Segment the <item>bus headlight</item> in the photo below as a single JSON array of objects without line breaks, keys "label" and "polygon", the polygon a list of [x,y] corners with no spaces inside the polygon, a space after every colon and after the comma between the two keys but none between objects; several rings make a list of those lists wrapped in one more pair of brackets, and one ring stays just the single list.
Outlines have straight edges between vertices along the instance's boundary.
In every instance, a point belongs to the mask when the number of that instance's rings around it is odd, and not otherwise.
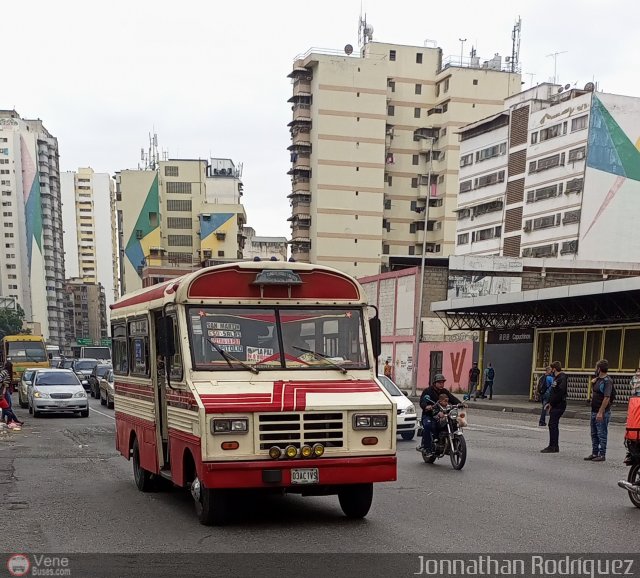
[{"label": "bus headlight", "polygon": [[354,429],[386,429],[388,426],[388,417],[385,415],[354,414],[353,425]]},{"label": "bus headlight", "polygon": [[286,447],[285,452],[286,456],[291,459],[295,458],[297,455],[298,451],[296,447],[292,445],[290,445]]},{"label": "bus headlight", "polygon": [[211,433],[214,434],[237,433],[248,433],[248,419],[214,419],[211,423]]},{"label": "bus headlight", "polygon": [[323,445],[318,443],[319,444],[314,444],[313,448],[313,452],[316,457],[321,457],[324,453],[325,449]]},{"label": "bus headlight", "polygon": [[304,458],[308,458],[312,456],[313,452],[312,447],[311,447],[307,445],[303,445],[301,449],[301,456]]}]

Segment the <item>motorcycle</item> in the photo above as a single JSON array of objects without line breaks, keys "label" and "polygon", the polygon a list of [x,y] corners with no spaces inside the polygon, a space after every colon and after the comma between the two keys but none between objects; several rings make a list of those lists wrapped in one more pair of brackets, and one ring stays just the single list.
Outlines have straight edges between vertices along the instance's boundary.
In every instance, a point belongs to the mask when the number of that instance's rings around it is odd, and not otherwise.
[{"label": "motorcycle", "polygon": [[[465,466],[467,454],[466,442],[463,433],[463,424],[466,425],[464,418],[458,411],[465,406],[462,404],[444,410],[446,423],[446,427],[440,429],[434,440],[435,453],[432,453],[424,449],[420,449],[424,462],[431,464],[437,460],[449,454],[453,469],[460,470]],[[422,426],[418,431],[418,435],[422,436]]]},{"label": "motorcycle", "polygon": [[629,440],[625,440],[625,444],[630,455],[631,461],[629,473],[626,480],[621,480],[618,482],[618,486],[628,491],[629,497],[634,506],[640,508],[640,442],[636,442]]}]

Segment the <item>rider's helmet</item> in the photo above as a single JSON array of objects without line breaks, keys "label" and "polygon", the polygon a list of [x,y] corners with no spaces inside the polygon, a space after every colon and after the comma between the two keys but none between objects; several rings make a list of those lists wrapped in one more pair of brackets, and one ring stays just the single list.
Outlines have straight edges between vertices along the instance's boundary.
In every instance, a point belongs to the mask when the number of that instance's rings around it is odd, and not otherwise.
[{"label": "rider's helmet", "polygon": [[443,374],[439,373],[434,376],[433,381],[434,384],[440,382],[446,382],[446,379]]}]

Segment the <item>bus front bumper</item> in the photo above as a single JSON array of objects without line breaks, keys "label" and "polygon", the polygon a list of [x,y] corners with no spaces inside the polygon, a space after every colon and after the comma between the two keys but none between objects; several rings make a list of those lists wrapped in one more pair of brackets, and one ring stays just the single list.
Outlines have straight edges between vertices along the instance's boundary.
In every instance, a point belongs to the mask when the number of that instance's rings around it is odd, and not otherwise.
[{"label": "bus front bumper", "polygon": [[397,460],[395,456],[377,456],[373,457],[357,457],[308,459],[286,459],[239,462],[203,462],[203,483],[208,488],[287,488],[302,492],[310,491],[315,488],[353,484],[393,481],[397,480]]}]

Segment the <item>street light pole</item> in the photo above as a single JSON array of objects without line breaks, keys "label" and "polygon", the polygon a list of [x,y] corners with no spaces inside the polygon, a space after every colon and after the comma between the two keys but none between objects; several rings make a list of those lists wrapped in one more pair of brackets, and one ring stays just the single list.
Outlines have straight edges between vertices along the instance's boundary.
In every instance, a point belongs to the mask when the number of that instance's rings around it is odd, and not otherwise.
[{"label": "street light pole", "polygon": [[464,47],[464,43],[468,40],[465,38],[466,39],[459,38],[459,40],[461,43],[461,59],[460,66],[463,66],[463,59]]},{"label": "street light pole", "polygon": [[428,174],[427,184],[428,184],[425,208],[423,239],[419,286],[419,298],[417,308],[415,327],[415,342],[414,377],[412,390],[412,394],[416,396],[418,377],[419,359],[420,355],[419,351],[422,328],[422,308],[424,293],[425,267],[427,240],[427,230],[429,213],[431,190],[431,177],[433,161],[433,147],[434,137],[429,135],[430,143],[430,152]]}]

